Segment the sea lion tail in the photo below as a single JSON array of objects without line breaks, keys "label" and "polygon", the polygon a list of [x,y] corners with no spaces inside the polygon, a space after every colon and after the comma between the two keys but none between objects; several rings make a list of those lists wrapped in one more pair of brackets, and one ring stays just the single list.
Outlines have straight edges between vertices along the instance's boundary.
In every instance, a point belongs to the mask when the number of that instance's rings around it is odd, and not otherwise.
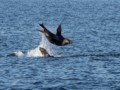
[{"label": "sea lion tail", "polygon": [[42,28],[46,30],[46,27],[42,24],[44,23],[40,24],[39,24]]},{"label": "sea lion tail", "polygon": [[44,29],[38,31],[40,31],[40,32],[44,33],[46,29],[44,25],[43,26],[43,22],[42,24],[38,24]]}]

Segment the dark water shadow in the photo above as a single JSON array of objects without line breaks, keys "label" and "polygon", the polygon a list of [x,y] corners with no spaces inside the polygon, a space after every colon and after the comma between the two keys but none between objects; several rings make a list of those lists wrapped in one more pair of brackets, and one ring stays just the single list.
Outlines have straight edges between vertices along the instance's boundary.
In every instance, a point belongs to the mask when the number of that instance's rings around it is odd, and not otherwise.
[{"label": "dark water shadow", "polygon": [[114,54],[108,53],[105,53],[101,54],[79,54],[68,56],[56,57],[53,58],[72,58],[77,57],[75,58],[80,57],[114,57],[119,58],[120,57],[120,53]]}]

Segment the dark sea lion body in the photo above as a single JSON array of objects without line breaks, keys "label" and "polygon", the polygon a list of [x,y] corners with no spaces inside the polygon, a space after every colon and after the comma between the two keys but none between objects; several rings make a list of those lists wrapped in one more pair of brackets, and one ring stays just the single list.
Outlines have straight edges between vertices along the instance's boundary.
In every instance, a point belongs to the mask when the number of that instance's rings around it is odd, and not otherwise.
[{"label": "dark sea lion body", "polygon": [[46,57],[54,57],[52,56],[46,51],[47,50],[41,47],[39,49],[43,56]]},{"label": "dark sea lion body", "polygon": [[72,42],[68,39],[64,38],[61,34],[62,29],[61,28],[61,24],[59,25],[57,29],[57,33],[55,34],[52,33],[42,24],[39,25],[45,30],[40,30],[43,34],[44,32],[44,34],[50,43],[54,44],[58,46],[63,46],[71,43]]}]

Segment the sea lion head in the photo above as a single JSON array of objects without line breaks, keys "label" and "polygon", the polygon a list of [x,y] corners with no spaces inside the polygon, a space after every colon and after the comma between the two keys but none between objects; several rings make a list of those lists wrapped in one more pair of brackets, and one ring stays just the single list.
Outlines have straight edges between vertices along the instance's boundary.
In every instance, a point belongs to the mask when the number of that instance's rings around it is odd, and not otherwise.
[{"label": "sea lion head", "polygon": [[39,49],[44,57],[50,57],[50,56],[46,50],[47,49],[42,48],[41,46]]},{"label": "sea lion head", "polygon": [[72,43],[72,41],[68,39],[64,39],[62,42],[62,45],[67,45]]}]

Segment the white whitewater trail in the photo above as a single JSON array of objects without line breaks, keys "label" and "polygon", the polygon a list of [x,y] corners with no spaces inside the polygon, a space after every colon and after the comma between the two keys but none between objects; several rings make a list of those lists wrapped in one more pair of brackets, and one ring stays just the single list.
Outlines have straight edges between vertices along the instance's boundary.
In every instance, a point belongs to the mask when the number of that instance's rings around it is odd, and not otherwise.
[{"label": "white whitewater trail", "polygon": [[39,49],[41,47],[46,49],[49,54],[50,55],[56,57],[60,57],[64,55],[57,55],[55,51],[53,50],[51,42],[50,44],[49,42],[44,35],[44,34],[41,33],[42,37],[42,39],[39,45],[34,49],[30,50],[26,53],[24,53],[21,51],[17,51],[12,54],[14,56],[21,57],[25,56],[26,57],[44,57]]}]

